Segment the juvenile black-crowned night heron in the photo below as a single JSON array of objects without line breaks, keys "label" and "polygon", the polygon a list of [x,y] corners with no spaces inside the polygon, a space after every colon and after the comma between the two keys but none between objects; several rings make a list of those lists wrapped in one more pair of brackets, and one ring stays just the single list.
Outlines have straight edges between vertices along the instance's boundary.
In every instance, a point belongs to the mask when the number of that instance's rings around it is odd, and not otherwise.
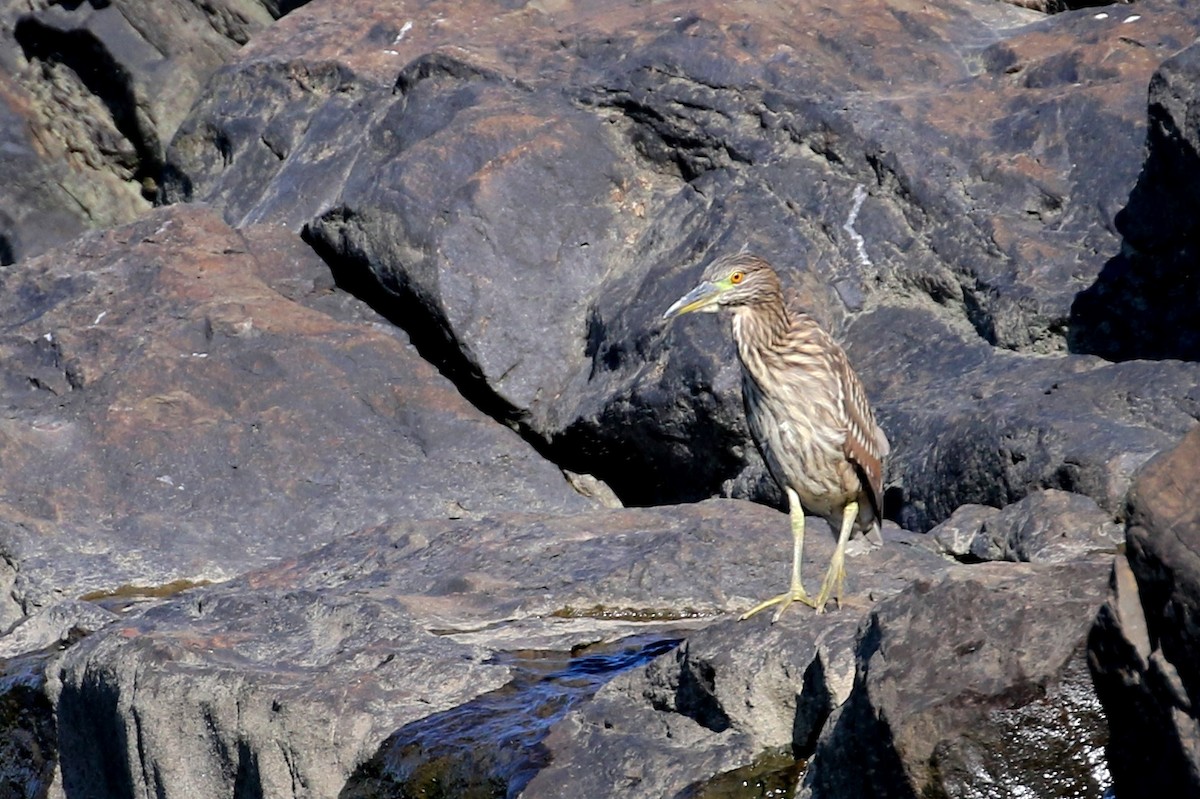
[{"label": "juvenile black-crowned night heron", "polygon": [[[743,392],[750,429],[770,472],[787,494],[793,541],[792,581],[788,592],[762,602],[742,615],[742,620],[777,604],[776,620],[792,601],[806,603],[822,613],[831,595],[840,607],[845,571],[845,548],[852,534],[863,533],[881,542],[883,460],[890,450],[887,438],[875,420],[864,390],[841,347],[809,315],[788,310],[777,274],[766,261],[748,253],[720,257],[706,269],[699,284],[665,311],[666,320],[694,311],[715,312],[725,307],[732,312],[732,330],[742,368]],[[836,548],[816,600],[807,595],[801,580],[805,509],[826,519],[838,535]]]}]

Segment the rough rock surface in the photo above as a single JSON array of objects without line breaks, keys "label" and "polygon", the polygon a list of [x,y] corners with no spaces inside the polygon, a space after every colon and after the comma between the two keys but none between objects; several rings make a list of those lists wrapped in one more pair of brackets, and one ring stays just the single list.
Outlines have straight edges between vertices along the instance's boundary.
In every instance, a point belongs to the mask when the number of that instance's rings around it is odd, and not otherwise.
[{"label": "rough rock surface", "polygon": [[1200,429],[1189,434],[1178,447],[1148,462],[1131,493],[1130,521],[1127,534],[1128,563],[1120,559],[1114,571],[1111,595],[1096,623],[1091,643],[1091,667],[1111,728],[1110,761],[1117,794],[1122,797],[1188,796],[1200,792],[1200,715],[1196,710],[1200,687],[1200,637],[1197,633],[1200,604],[1200,514],[1193,489],[1200,476]]},{"label": "rough rock surface", "polygon": [[169,0],[153,3],[124,0],[105,2],[55,2],[51,0],[3,0],[0,4],[0,147],[0,180],[6,188],[0,196],[0,265],[36,254],[87,229],[129,221],[145,212],[155,199],[167,145],[209,76],[254,34],[300,3],[289,0]]},{"label": "rough rock surface", "polygon": [[1194,365],[1106,364],[1067,354],[1070,307],[1122,245],[1110,223],[1136,180],[1145,134],[1146,85],[1155,68],[1200,29],[1197,10],[1159,1],[1115,13],[1069,12],[1047,18],[1009,5],[963,1],[931,8],[910,3],[695,5],[671,2],[644,6],[612,1],[496,8],[487,2],[462,3],[452,10],[416,1],[393,6],[311,3],[258,37],[211,85],[171,146],[168,198],[212,200],[234,224],[275,220],[305,233],[347,284],[406,327],[416,343],[476,404],[521,430],[563,466],[603,478],[628,505],[687,500],[718,494],[777,499],[744,427],[737,373],[727,336],[713,320],[682,320],[666,328],[658,317],[711,254],[748,244],[779,263],[798,302],[842,332],[894,440],[889,512],[909,529],[929,529],[962,503],[1008,504],[1041,487],[1082,492],[1116,515],[1137,465],[1181,436],[1197,414]]},{"label": "rough rock surface", "polygon": [[79,600],[65,600],[42,609],[25,617],[0,637],[0,658],[9,658],[49,648],[64,642],[76,640],[106,626],[119,618],[117,614],[94,602]]},{"label": "rough rock surface", "polygon": [[[1107,564],[1092,555],[1129,516],[1130,563],[1118,562],[1088,655],[1113,726],[1110,753],[1121,799],[1151,765],[1165,789],[1194,787],[1197,698],[1187,485],[1196,445],[1151,465],[1127,505],[1137,469],[1194,429],[1200,408],[1193,274],[1197,169],[1200,7],[1161,0],[1071,10],[1078,3],[884,0],[859,3],[591,0],[387,0],[94,2],[0,0],[0,261],[0,342],[0,790],[27,797],[360,797],[493,794],[712,797],[747,783],[779,796],[948,795],[1097,796],[1109,786],[1098,752],[1105,734],[1081,666],[1082,636],[1103,598]],[[600,510],[599,505],[668,503],[724,495],[778,501],[745,428],[733,347],[717,318],[659,319],[708,258],[746,245],[778,263],[791,296],[844,340],[891,438],[885,546],[851,560],[846,607],[819,618],[796,607],[777,624],[731,616],[787,584],[787,517],[741,501]],[[826,525],[811,523],[807,553],[812,584],[833,548]]]},{"label": "rough rock surface", "polygon": [[[573,516],[497,515],[478,520],[403,522],[352,533],[312,553],[218,586],[196,589],[93,634],[62,657],[58,710],[62,784],[68,796],[98,797],[157,793],[165,799],[200,795],[337,796],[344,785],[359,792],[370,782],[384,785],[375,795],[411,795],[388,774],[352,773],[391,732],[403,738],[410,726],[446,710],[442,724],[473,720],[469,700],[507,684],[513,673],[500,656],[504,651],[537,647],[566,650],[575,645],[653,632],[666,639],[723,614],[725,618],[690,649],[694,663],[721,662],[720,703],[747,733],[738,752],[750,758],[758,746],[787,740],[791,733],[789,686],[800,681],[819,649],[847,670],[855,622],[875,600],[894,594],[913,579],[937,575],[949,565],[911,542],[911,536],[891,527],[888,544],[852,560],[846,589],[851,610],[817,617],[798,608],[782,623],[736,624],[728,615],[787,584],[787,516],[767,508],[738,501],[718,500],[680,508],[603,510]],[[810,567],[822,566],[832,552],[832,536],[814,521]],[[484,740],[476,750],[459,753],[458,769],[482,768]],[[791,656],[780,652],[780,639],[804,641],[815,632],[815,643]],[[422,772],[451,766],[418,760]],[[482,785],[499,776],[473,774]],[[757,713],[746,704],[753,700],[769,712]]]},{"label": "rough rock surface", "polygon": [[819,617],[801,612],[772,625],[765,618],[748,624],[728,619],[689,636],[672,654],[661,656],[647,667],[618,676],[600,690],[592,701],[569,714],[546,738],[549,764],[533,777],[521,796],[554,798],[577,790],[583,795],[600,797],[685,795],[688,789],[715,776],[747,766],[766,750],[807,755],[832,709],[844,702],[853,681],[855,632],[867,613],[867,605],[850,603],[842,611]]},{"label": "rough rock surface", "polygon": [[[855,683],[848,699],[836,712],[818,742],[799,797],[852,796],[899,797],[928,796],[982,796],[983,785],[1003,796],[1098,796],[1106,789],[1100,709],[1088,679],[1085,656],[1087,634],[1105,592],[1111,557],[1050,566],[990,564],[956,570],[939,582],[920,581],[874,610],[859,638]],[[1077,735],[1060,736],[1065,727]]]},{"label": "rough rock surface", "polygon": [[154,586],[181,580],[220,579],[323,544],[339,533],[394,517],[454,517],[517,509],[576,510],[591,506],[555,468],[518,437],[469,405],[408,343],[405,336],[346,295],[334,292],[327,271],[308,249],[277,229],[233,231],[209,210],[178,206],[3,270],[0,315],[9,322],[0,334],[0,459],[5,469],[0,494],[0,545],[12,585],[0,601],[0,627],[58,598],[119,589],[125,583]]},{"label": "rough rock surface", "polygon": [[1200,365],[1178,361],[1135,361],[1111,363],[1092,356],[1035,357],[994,348],[977,339],[965,339],[944,322],[912,308],[886,307],[860,315],[848,333],[857,343],[850,350],[876,401],[882,425],[897,442],[888,464],[888,511],[907,529],[928,530],[965,503],[1004,507],[1039,489],[1058,489],[1087,495],[1115,518],[1124,518],[1124,499],[1139,466],[1156,453],[1178,441],[1200,418]]},{"label": "rough rock surface", "polygon": [[929,531],[929,536],[941,551],[965,563],[1001,560],[1021,562],[1063,562],[1115,549],[1124,537],[1124,531],[1087,496],[1055,490],[1036,491],[1018,502],[1001,509],[977,505],[964,505],[957,509],[948,520]]},{"label": "rough rock surface", "polygon": [[1199,243],[1193,221],[1200,212],[1200,193],[1193,178],[1200,166],[1200,133],[1195,121],[1200,110],[1200,47],[1193,45],[1163,62],[1150,81],[1146,159],[1126,205],[1116,217],[1116,226],[1124,238],[1121,250],[1112,254],[1095,280],[1073,303],[1069,334],[1073,349],[1095,353],[1111,359],[1146,358],[1180,358],[1194,361],[1200,358],[1200,330],[1190,300],[1200,289],[1192,255]]}]

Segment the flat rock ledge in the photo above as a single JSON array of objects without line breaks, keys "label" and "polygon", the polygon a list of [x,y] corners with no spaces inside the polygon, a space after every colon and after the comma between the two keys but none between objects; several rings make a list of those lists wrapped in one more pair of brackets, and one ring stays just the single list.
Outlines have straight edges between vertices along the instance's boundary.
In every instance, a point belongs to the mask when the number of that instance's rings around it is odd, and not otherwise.
[{"label": "flat rock ledge", "polygon": [[[1082,663],[1087,632],[1105,595],[1112,557],[1091,555],[1062,563],[958,563],[931,550],[927,538],[888,525],[884,544],[850,560],[845,603],[823,615],[795,606],[773,624],[767,614],[739,623],[735,614],[786,586],[790,547],[786,514],[736,499],[681,506],[590,511],[571,515],[499,514],[478,519],[414,520],[363,528],[321,548],[229,581],[139,603],[109,604],[96,632],[77,629],[79,640],[7,661],[6,700],[19,690],[44,698],[37,716],[6,721],[11,738],[39,744],[50,775],[24,781],[28,795],[87,797],[138,796],[402,797],[438,786],[443,795],[703,796],[710,786],[768,763],[766,778],[818,796],[918,795],[929,786],[970,785],[985,777],[1015,790],[1046,770],[1035,728],[1073,763],[1057,776],[1082,789],[1105,788],[1103,720]],[[806,553],[807,580],[817,582],[834,546],[828,527],[813,518]],[[1066,734],[1048,720],[1064,712],[1073,720]]]}]

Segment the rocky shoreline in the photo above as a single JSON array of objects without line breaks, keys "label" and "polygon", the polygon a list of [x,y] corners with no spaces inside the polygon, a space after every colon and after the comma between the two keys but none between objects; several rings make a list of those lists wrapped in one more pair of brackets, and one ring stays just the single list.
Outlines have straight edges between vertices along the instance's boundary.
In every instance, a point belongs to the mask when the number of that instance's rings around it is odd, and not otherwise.
[{"label": "rocky shoreline", "polygon": [[[1200,346],[1194,261],[1200,200],[1200,9],[1163,0],[1089,7],[980,0],[767,3],[399,1],[88,3],[0,0],[0,668],[0,797],[791,796],[1176,797],[1199,791],[1195,553],[1200,547],[1192,475],[1200,461]],[[894,447],[886,478],[885,545],[850,560],[845,606],[822,617],[793,608],[777,623],[736,614],[787,583],[788,521],[746,429],[733,346],[713,318],[665,326],[659,316],[710,258],[745,245],[778,263],[791,300],[818,316],[846,346]],[[825,523],[811,518],[808,555],[818,572],[834,548]]]}]

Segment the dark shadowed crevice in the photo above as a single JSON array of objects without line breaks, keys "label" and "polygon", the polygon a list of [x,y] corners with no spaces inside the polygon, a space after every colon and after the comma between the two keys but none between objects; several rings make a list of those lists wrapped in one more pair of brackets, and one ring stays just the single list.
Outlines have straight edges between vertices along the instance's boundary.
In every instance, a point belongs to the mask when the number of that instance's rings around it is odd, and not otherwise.
[{"label": "dark shadowed crevice", "polygon": [[1196,224],[1200,208],[1200,190],[1194,177],[1200,172],[1200,143],[1193,123],[1198,107],[1192,88],[1200,78],[1200,48],[1192,46],[1163,63],[1150,81],[1145,162],[1125,207],[1116,214],[1115,226],[1123,238],[1120,251],[1109,259],[1091,285],[1076,295],[1070,311],[1067,341],[1071,352],[1097,355],[1108,360],[1159,359],[1200,360],[1200,318],[1195,309],[1200,290],[1200,272],[1195,255],[1200,248],[1200,229]]},{"label": "dark shadowed crevice", "polygon": [[[447,320],[431,312],[432,303],[422,301],[411,283],[385,283],[371,264],[369,256],[353,240],[357,223],[354,212],[340,207],[325,213],[320,231],[307,224],[301,231],[301,237],[329,266],[336,286],[364,302],[383,317],[407,333],[411,342],[421,356],[452,382],[467,401],[482,412],[506,426],[522,432],[522,413],[495,393],[457,345]],[[403,279],[403,270],[388,270],[398,281]],[[328,238],[335,229],[342,238],[333,242]],[[525,437],[537,447],[540,442],[525,431]]]},{"label": "dark shadowed crevice", "polygon": [[[455,385],[460,394],[481,412],[520,434],[540,455],[564,470],[594,476],[609,486],[625,506],[646,506],[696,501],[722,494],[725,483],[737,477],[744,467],[745,434],[724,424],[717,394],[699,376],[685,382],[673,391],[658,390],[655,397],[633,396],[625,402],[609,402],[595,418],[576,420],[550,439],[531,428],[524,413],[496,393],[454,335],[448,320],[431,309],[438,307],[432,298],[424,297],[402,269],[376,269],[363,247],[355,242],[363,223],[350,209],[340,208],[326,212],[319,227],[306,225],[301,236],[329,266],[337,287],[361,300],[407,334],[420,355]],[[693,420],[679,442],[665,441],[657,410],[665,403],[677,404],[687,402]],[[670,452],[693,441],[705,441],[710,458],[681,458]],[[620,437],[604,432],[621,429]],[[390,282],[379,274],[393,276]]]},{"label": "dark shadowed crevice", "polygon": [[1013,5],[1049,14],[1056,14],[1086,8],[1101,7],[1115,5],[1127,5],[1129,0],[1005,0]]},{"label": "dark shadowed crevice", "polygon": [[676,710],[712,732],[720,733],[729,729],[732,723],[720,704],[715,685],[716,673],[712,663],[691,657],[689,653],[685,653],[682,661],[675,701]]},{"label": "dark shadowed crevice", "polygon": [[[0,797],[40,797],[48,794],[58,762],[56,717],[46,686],[47,663],[62,649],[58,644],[48,649],[11,658],[0,658]],[[64,641],[65,646],[73,641]]]},{"label": "dark shadowed crevice", "polygon": [[136,154],[136,162],[122,163],[114,149],[108,153],[116,165],[129,170],[134,181],[150,187],[158,184],[163,165],[162,148],[152,125],[142,123],[137,114],[139,104],[132,85],[133,78],[121,63],[114,58],[104,44],[87,31],[56,29],[31,16],[26,16],[17,21],[13,34],[28,61],[62,65],[69,69],[84,88],[98,99],[108,110],[118,131],[130,142]]},{"label": "dark shadowed crevice", "polygon": [[122,719],[120,689],[103,675],[89,670],[78,684],[64,683],[57,707],[62,788],[67,796],[133,796],[135,792],[130,753],[132,749],[128,729]]}]

